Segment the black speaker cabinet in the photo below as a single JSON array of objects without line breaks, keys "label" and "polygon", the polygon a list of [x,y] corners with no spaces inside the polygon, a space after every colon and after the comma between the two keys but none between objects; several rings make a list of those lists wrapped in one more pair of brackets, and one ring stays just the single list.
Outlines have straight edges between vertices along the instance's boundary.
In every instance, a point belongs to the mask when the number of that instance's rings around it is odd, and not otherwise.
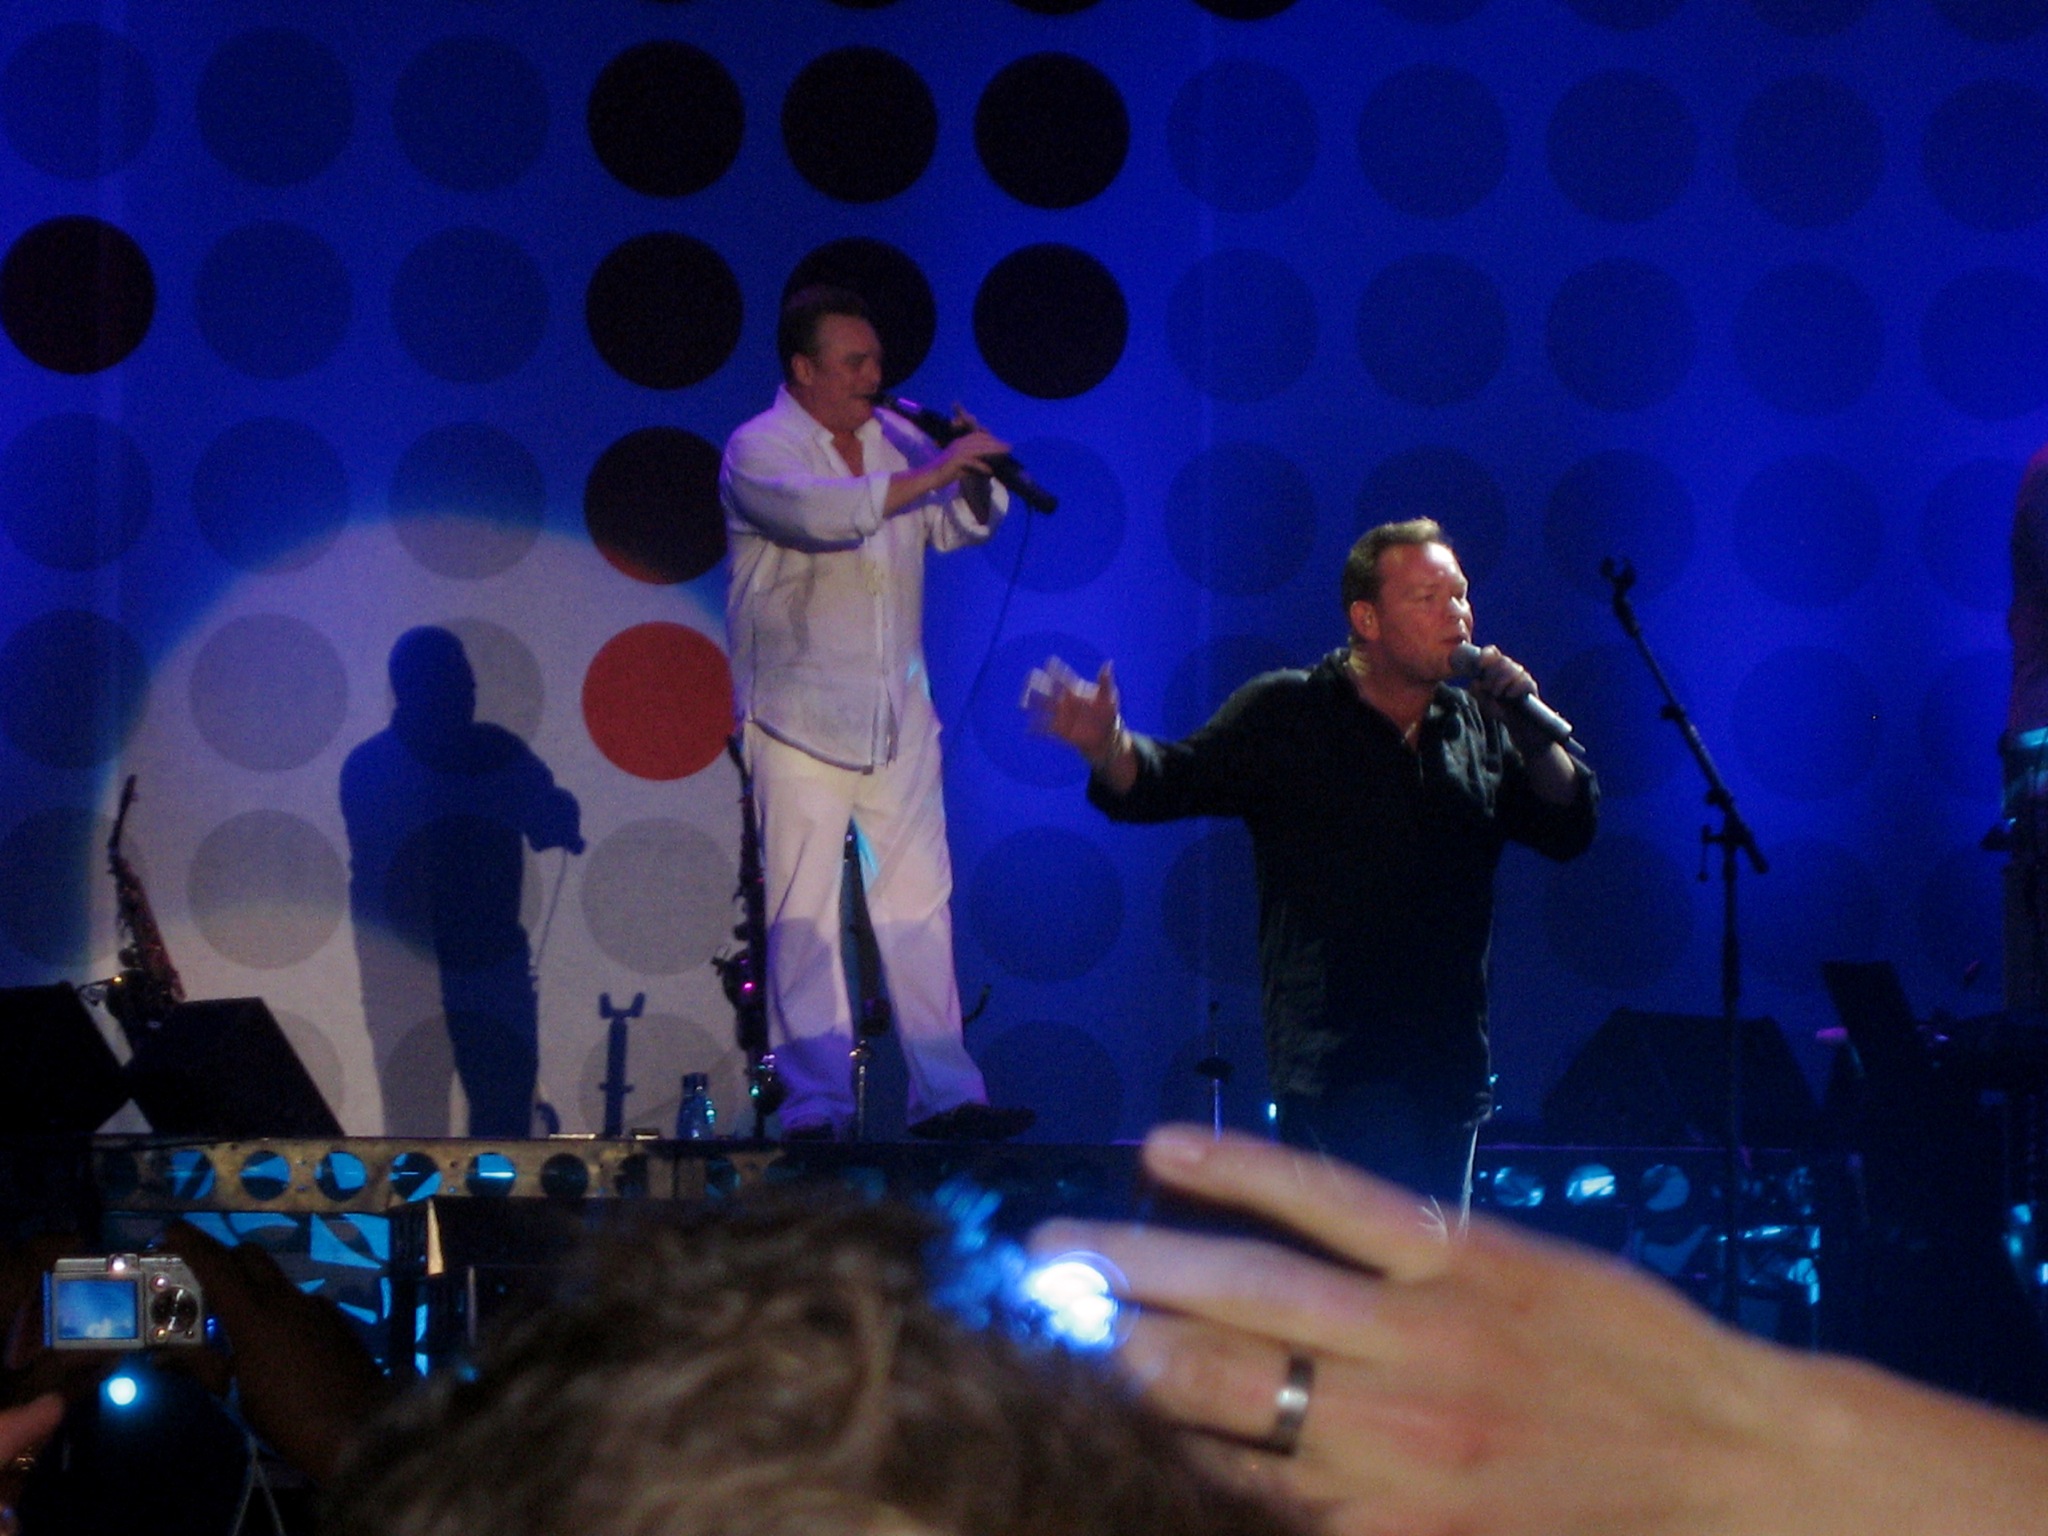
[{"label": "black speaker cabinet", "polygon": [[0,990],[0,1135],[90,1134],[127,1101],[128,1093],[119,1062],[70,984]]},{"label": "black speaker cabinet", "polygon": [[[1728,1088],[1726,1027],[1720,1017],[1617,1010],[1597,1030],[1544,1101],[1545,1134],[1559,1142],[1630,1146],[1722,1145],[1726,1140]],[[1817,1109],[1811,1089],[1774,1020],[1741,1020],[1744,1141],[1749,1145],[1794,1148],[1810,1145],[1817,1128]]]},{"label": "black speaker cabinet", "polygon": [[238,998],[182,1003],[173,1008],[165,1022],[140,1031],[128,1074],[132,1097],[159,1134],[229,1139],[265,1136],[330,1137],[342,1134],[337,1120],[261,998]]}]

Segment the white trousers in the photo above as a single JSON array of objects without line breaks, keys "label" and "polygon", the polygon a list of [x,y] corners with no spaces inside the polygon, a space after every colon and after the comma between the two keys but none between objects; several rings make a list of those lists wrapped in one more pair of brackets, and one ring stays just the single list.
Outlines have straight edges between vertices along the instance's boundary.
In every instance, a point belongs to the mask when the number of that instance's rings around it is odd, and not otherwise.
[{"label": "white trousers", "polygon": [[854,1112],[850,1063],[854,1023],[843,964],[841,895],[844,839],[850,823],[858,832],[866,899],[908,1076],[908,1119],[913,1123],[967,1101],[985,1101],[984,1081],[964,1047],[949,905],[953,881],[945,829],[938,722],[925,700],[904,723],[896,760],[866,773],[839,768],[775,739],[749,722],[744,733],[763,841],[770,1038],[789,1093],[781,1113],[784,1126],[850,1122]]}]

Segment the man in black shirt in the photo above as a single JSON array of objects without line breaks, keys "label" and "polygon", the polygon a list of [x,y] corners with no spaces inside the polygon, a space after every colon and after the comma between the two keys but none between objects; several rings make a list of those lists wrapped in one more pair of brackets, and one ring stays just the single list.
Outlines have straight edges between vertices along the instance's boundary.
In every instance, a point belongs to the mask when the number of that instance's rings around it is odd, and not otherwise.
[{"label": "man in black shirt", "polygon": [[1124,729],[1110,667],[1091,685],[1054,660],[1034,675],[1027,699],[1041,728],[1067,742],[1091,762],[1090,800],[1115,820],[1143,822],[1206,814],[1244,818],[1253,838],[1260,902],[1260,948],[1270,1076],[1282,1140],[1354,1160],[1461,1213],[1467,1201],[1475,1130],[1490,1108],[1486,965],[1492,923],[1493,875],[1504,841],[1521,841],[1558,860],[1581,853],[1594,835],[1597,788],[1591,771],[1541,732],[1519,705],[1536,692],[1528,672],[1493,646],[1479,651],[1469,691],[1449,686],[1458,649],[1472,641],[1467,582],[1437,523],[1418,520],[1374,528],[1351,551],[1342,580],[1350,643],[1309,669],[1271,673],[1242,686],[1206,725],[1182,742],[1162,743]]}]

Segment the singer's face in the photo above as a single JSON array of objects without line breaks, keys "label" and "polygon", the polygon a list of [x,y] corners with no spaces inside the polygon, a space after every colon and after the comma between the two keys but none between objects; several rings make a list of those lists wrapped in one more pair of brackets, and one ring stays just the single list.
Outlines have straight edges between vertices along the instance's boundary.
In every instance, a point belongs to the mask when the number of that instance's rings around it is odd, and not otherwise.
[{"label": "singer's face", "polygon": [[1458,645],[1471,639],[1472,617],[1467,580],[1450,548],[1432,543],[1420,545],[1395,545],[1379,556],[1380,588],[1377,601],[1354,603],[1351,620],[1373,668],[1419,684],[1433,685],[1452,676],[1451,657]]},{"label": "singer's face", "polygon": [[827,315],[819,322],[815,357],[799,354],[792,360],[790,394],[816,421],[834,433],[853,433],[873,415],[873,396],[880,390],[882,378],[882,347],[874,328],[866,321],[849,316]]}]

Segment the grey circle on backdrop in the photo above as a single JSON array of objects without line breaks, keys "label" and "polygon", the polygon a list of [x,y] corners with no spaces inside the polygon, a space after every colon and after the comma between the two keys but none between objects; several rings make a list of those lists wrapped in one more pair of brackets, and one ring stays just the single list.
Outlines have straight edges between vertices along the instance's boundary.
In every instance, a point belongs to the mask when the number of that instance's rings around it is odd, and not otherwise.
[{"label": "grey circle on backdrop", "polygon": [[[89,961],[91,889],[102,877],[102,851],[111,833],[111,819],[80,808],[59,806],[34,811],[0,838],[0,933],[22,953],[49,966],[78,971]],[[140,850],[131,850],[129,857],[148,885],[148,863]]]},{"label": "grey circle on backdrop", "polygon": [[286,1010],[272,1008],[272,1014],[295,1054],[319,1090],[328,1107],[339,1119],[346,1111],[346,1072],[339,1052],[324,1030],[299,1014]]},{"label": "grey circle on backdrop", "polygon": [[157,97],[148,61],[127,37],[91,24],[73,23],[48,28],[23,42],[0,74],[0,123],[18,154],[36,168],[69,180],[90,180],[131,163],[147,143],[156,121]]},{"label": "grey circle on backdrop", "polygon": [[499,625],[479,618],[467,617],[443,621],[441,627],[455,634],[461,642],[477,684],[476,719],[501,726],[530,743],[538,729],[544,713],[545,691],[541,670],[531,650],[517,635]]},{"label": "grey circle on backdrop", "polygon": [[608,958],[641,976],[673,976],[704,964],[730,937],[736,918],[733,895],[737,879],[736,859],[703,831],[675,820],[647,819],[626,824],[594,844],[587,855],[579,887],[584,923],[597,947]]},{"label": "grey circle on backdrop", "polygon": [[1614,257],[1598,261],[1567,276],[1552,300],[1546,316],[1546,351],[1557,377],[1575,394],[1594,407],[1615,413],[1644,409],[1671,397],[1689,372],[1696,352],[1696,323],[1683,287],[1663,269],[1632,258]]},{"label": "grey circle on backdrop", "polygon": [[547,285],[536,261],[517,241],[490,229],[464,227],[444,230],[421,241],[403,259],[394,278],[391,301],[392,323],[405,350],[421,368],[441,379],[460,384],[486,383],[514,373],[531,359],[545,335],[549,311]]},{"label": "grey circle on backdrop", "polygon": [[201,134],[209,153],[239,176],[264,187],[304,183],[334,163],[352,134],[354,103],[348,76],[331,49],[299,32],[278,28],[247,31],[222,45],[208,61],[198,88],[196,107]]},{"label": "grey circle on backdrop", "polygon": [[1664,462],[1633,450],[1618,449],[1595,454],[1568,468],[1553,488],[1544,517],[1545,544],[1556,567],[1578,590],[1597,597],[1610,592],[1599,566],[1609,557],[1624,559],[1636,569],[1642,596],[1665,589],[1682,577],[1694,554],[1695,516],[1691,494]]},{"label": "grey circle on backdrop", "polygon": [[1859,855],[1836,841],[1795,837],[1770,848],[1771,878],[1751,884],[1745,898],[1752,904],[1745,915],[1746,953],[1753,957],[1759,973],[1779,985],[1810,992],[1822,987],[1822,961],[1875,959],[1883,956],[1884,885]]},{"label": "grey circle on backdrop", "polygon": [[1167,494],[1166,539],[1176,564],[1192,581],[1209,590],[1236,596],[1271,592],[1297,577],[1314,546],[1318,514],[1313,487],[1302,468],[1268,445],[1249,441],[1221,443],[1191,460],[1177,472]]},{"label": "grey circle on backdrop", "polygon": [[1546,134],[1549,168],[1558,187],[1577,208],[1594,217],[1617,223],[1642,223],[1676,203],[1691,182],[1697,157],[1699,135],[1682,98],[1664,81],[1636,71],[1616,69],[1596,73],[1573,86],[1558,103]]},{"label": "grey circle on backdrop", "polygon": [[394,472],[390,498],[396,536],[409,553],[429,572],[456,579],[478,579],[502,573],[522,560],[538,540],[545,513],[545,484],[540,468],[524,445],[503,430],[480,422],[462,422],[430,430],[408,447]]},{"label": "grey circle on backdrop", "polygon": [[1584,856],[1551,871],[1543,911],[1543,928],[1551,954],[1585,981],[1620,992],[1659,981],[1683,960],[1690,940],[1693,920],[1692,876],[1656,843],[1631,833],[1603,835]]},{"label": "grey circle on backdrop", "polygon": [[0,733],[27,757],[52,769],[81,769],[105,762],[117,752],[143,707],[150,672],[142,647],[125,627],[94,612],[54,608],[23,624],[0,648]]},{"label": "grey circle on backdrop", "polygon": [[1876,115],[1859,95],[1839,79],[1809,73],[1781,80],[1760,90],[1745,109],[1737,130],[1734,148],[1736,171],[1748,193],[1769,216],[1793,228],[1821,228],[1843,223],[1865,205],[1883,177],[1885,158],[1883,131]]},{"label": "grey circle on backdrop", "polygon": [[230,620],[208,637],[194,658],[188,694],[193,722],[201,737],[225,761],[256,772],[277,772],[299,767],[313,760],[334,740],[347,715],[348,687],[344,664],[330,641],[306,621],[282,614],[250,614]]},{"label": "grey circle on backdrop", "polygon": [[1919,551],[1937,582],[1951,598],[1978,612],[2003,612],[2009,604],[2012,587],[2008,532],[2013,521],[2015,492],[2022,479],[2023,465],[2007,459],[1977,458],[1962,463],[1948,473],[1930,492],[1921,515]]},{"label": "grey circle on backdrop", "polygon": [[2001,787],[2001,767],[1995,746],[2006,723],[2011,682],[2011,652],[2006,649],[1980,649],[1945,661],[1932,675],[1918,713],[1919,744],[1934,781],[1951,794],[1988,806],[1998,803]]},{"label": "grey circle on backdrop", "polygon": [[353,295],[347,267],[326,240],[301,226],[266,220],[230,232],[217,241],[200,264],[193,301],[199,327],[209,347],[228,365],[256,379],[281,380],[297,377],[327,362],[345,339],[353,318]]},{"label": "grey circle on backdrop", "polygon": [[1420,217],[1449,218],[1471,210],[1493,192],[1508,167],[1509,137],[1505,116],[1489,88],[1469,72],[1425,63],[1400,71],[1378,84],[1362,110],[1357,131],[1358,154],[1367,180],[1392,208]]},{"label": "grey circle on backdrop", "polygon": [[1497,375],[1505,359],[1508,335],[1507,311],[1496,282],[1478,267],[1454,255],[1425,253],[1396,260],[1374,275],[1360,298],[1356,331],[1359,357],[1380,387],[1397,399],[1423,407],[1441,407],[1473,399]]},{"label": "grey circle on backdrop", "polygon": [[1257,886],[1249,835],[1241,825],[1226,824],[1204,834],[1180,853],[1166,871],[1161,894],[1161,926],[1179,958],[1193,973],[1219,982],[1255,986],[1260,980]]},{"label": "grey circle on backdrop", "polygon": [[1316,302],[1307,284],[1285,261],[1256,249],[1212,252],[1195,263],[1176,282],[1168,301],[1167,334],[1174,359],[1183,375],[1205,394],[1224,401],[1249,402],[1274,397],[1298,381],[1313,361],[1317,342]]},{"label": "grey circle on backdrop", "polygon": [[202,535],[219,556],[240,571],[280,573],[299,570],[314,563],[337,540],[350,511],[349,480],[339,453],[327,439],[306,424],[278,418],[257,418],[227,428],[203,451],[193,476],[191,508]]},{"label": "grey circle on backdrop", "polygon": [[1304,186],[1316,160],[1319,131],[1314,105],[1295,78],[1269,65],[1246,59],[1225,59],[1192,76],[1175,96],[1167,121],[1167,141],[1177,175],[1190,192],[1212,206],[1231,212],[1261,211],[1282,204]]},{"label": "grey circle on backdrop", "polygon": [[1823,416],[1844,410],[1864,397],[1876,380],[1884,355],[1883,317],[1865,289],[1848,272],[1815,262],[1780,267],[1761,278],[1744,298],[1735,317],[1732,334],[1737,363],[1752,390],[1781,411],[1803,416]]},{"label": "grey circle on backdrop", "polygon": [[[1279,641],[1263,635],[1225,634],[1211,637],[1193,648],[1175,666],[1164,689],[1160,718],[1160,735],[1167,740],[1186,736],[1208,721],[1233,692],[1254,678],[1273,671],[1304,665],[1315,659],[1291,654]],[[1333,622],[1332,633],[1339,633]]]},{"label": "grey circle on backdrop", "polygon": [[83,413],[62,413],[28,424],[0,454],[0,519],[21,551],[51,569],[75,572],[97,569],[124,554],[139,537],[152,511],[153,493],[149,465],[131,436],[117,424]]},{"label": "grey circle on backdrop", "polygon": [[208,944],[225,959],[257,970],[285,969],[309,959],[333,937],[347,908],[345,864],[325,835],[303,817],[267,808],[235,815],[209,832],[196,850],[186,885],[193,921]]},{"label": "grey circle on backdrop", "polygon": [[[1039,517],[1015,508],[983,546],[984,558],[1007,580],[1014,574],[1017,586],[1029,591],[1064,592],[1084,587],[1107,571],[1121,549],[1126,525],[1126,498],[1116,472],[1102,455],[1080,443],[1061,438],[1033,438],[1018,444],[1014,455],[1040,483],[1061,499],[1057,517]],[[1020,561],[1020,547],[1028,538],[1029,548]]]},{"label": "grey circle on backdrop", "polygon": [[1467,577],[1477,585],[1492,571],[1508,541],[1508,517],[1505,494],[1494,476],[1478,461],[1454,448],[1437,445],[1423,445],[1394,454],[1375,467],[1360,491],[1358,529],[1362,533],[1379,524],[1425,517],[1439,521]]},{"label": "grey circle on backdrop", "polygon": [[408,64],[398,80],[393,107],[393,126],[406,156],[425,177],[455,190],[478,191],[509,186],[534,165],[544,148],[549,115],[545,85],[536,67],[516,50],[492,37],[448,37],[427,46]]},{"label": "grey circle on backdrop", "polygon": [[1731,708],[1737,750],[1748,767],[1770,790],[1794,799],[1819,800],[1848,794],[1868,776],[1883,738],[1884,700],[1852,657],[1836,649],[1817,646],[1786,646],[1763,658],[1740,682]]},{"label": "grey circle on backdrop", "polygon": [[1751,478],[1736,500],[1733,547],[1746,574],[1764,591],[1781,601],[1806,608],[1842,603],[1862,588],[1877,568],[1884,542],[1884,510],[1867,480],[1843,462],[1823,455],[1800,455],[1768,465]]},{"label": "grey circle on backdrop", "polygon": [[[965,884],[964,910],[972,931],[988,955],[1009,974],[1034,981],[1071,980],[1091,973],[1113,950],[1121,931],[1125,903],[1121,874],[1095,841],[1063,828],[1044,826],[1015,831],[984,852]],[[1020,893],[1030,893],[1029,904],[1020,904]]]}]

